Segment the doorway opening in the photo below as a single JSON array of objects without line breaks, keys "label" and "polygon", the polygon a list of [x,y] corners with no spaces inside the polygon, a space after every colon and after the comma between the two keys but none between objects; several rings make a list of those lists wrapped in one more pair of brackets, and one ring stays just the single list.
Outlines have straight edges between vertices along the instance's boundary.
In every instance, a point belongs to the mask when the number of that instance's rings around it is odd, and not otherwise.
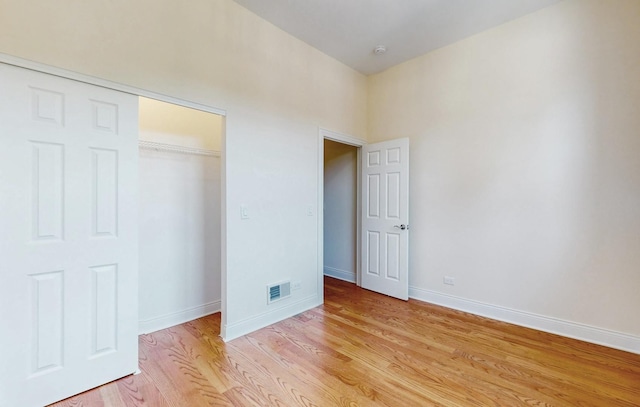
[{"label": "doorway opening", "polygon": [[322,216],[318,216],[319,244],[318,286],[320,298],[324,298],[324,275],[360,285],[361,247],[360,227],[361,210],[360,173],[361,151],[364,141],[342,134],[320,129],[319,136],[319,177],[319,198],[318,207],[322,209]]},{"label": "doorway opening", "polygon": [[[324,301],[324,275],[354,282],[361,287],[407,301],[409,291],[408,278],[409,236],[409,138],[399,138],[371,144],[351,137],[320,129],[319,148],[319,207],[324,209],[318,223],[318,296]],[[353,264],[350,248],[354,244],[350,238],[353,230],[353,210],[345,203],[353,199],[353,194],[348,191],[353,188],[353,182],[345,181],[353,178],[353,165],[349,158],[354,154],[353,147],[357,156],[356,171],[356,197],[355,234],[356,238],[355,273],[348,270]],[[331,183],[344,170],[344,181],[338,182],[335,190],[347,191],[341,199],[331,195],[334,187]],[[335,210],[343,210],[342,217],[336,217]],[[346,270],[332,264],[345,265]]]},{"label": "doorway opening", "polygon": [[[7,101],[0,110],[2,133],[11,134],[3,143],[0,172],[7,171],[20,175],[1,179],[0,189],[12,192],[10,200],[2,200],[2,242],[7,244],[7,270],[11,270],[0,290],[11,321],[18,321],[6,339],[9,352],[1,355],[8,369],[0,374],[11,379],[6,387],[17,390],[6,394],[11,405],[46,405],[135,372],[138,366],[139,300],[138,284],[139,248],[149,241],[139,242],[139,157],[138,96],[145,96],[225,116],[223,110],[0,54],[0,86]],[[149,322],[173,325],[212,312],[216,301],[205,303],[162,318],[150,318]],[[159,152],[171,146],[159,141],[148,141]],[[152,285],[142,283],[147,290],[156,290],[155,283],[163,284],[162,279],[154,276]],[[24,366],[24,374],[9,374],[16,367]],[[174,173],[169,171],[158,181],[165,182]],[[223,140],[225,126],[222,118],[219,132]],[[165,199],[155,199],[156,207],[166,204]],[[166,219],[156,218],[156,224],[167,223]],[[222,192],[224,196],[224,178],[222,174]]]},{"label": "doorway opening", "polygon": [[358,167],[357,162],[358,148],[353,146],[328,139],[324,139],[324,200],[323,204],[324,254],[323,275],[354,283],[357,283],[357,195],[357,189]]},{"label": "doorway opening", "polygon": [[139,330],[141,334],[155,331],[221,311],[221,146],[224,128],[223,116],[148,98],[139,97]]}]

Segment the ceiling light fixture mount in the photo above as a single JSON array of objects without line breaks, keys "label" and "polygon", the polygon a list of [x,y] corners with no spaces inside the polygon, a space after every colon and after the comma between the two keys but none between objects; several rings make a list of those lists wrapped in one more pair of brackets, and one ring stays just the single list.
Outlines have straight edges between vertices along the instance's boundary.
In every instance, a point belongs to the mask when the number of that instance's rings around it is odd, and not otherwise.
[{"label": "ceiling light fixture mount", "polygon": [[386,53],[387,49],[386,46],[382,45],[378,45],[378,46],[374,48],[374,54],[378,55],[382,55],[382,54]]}]

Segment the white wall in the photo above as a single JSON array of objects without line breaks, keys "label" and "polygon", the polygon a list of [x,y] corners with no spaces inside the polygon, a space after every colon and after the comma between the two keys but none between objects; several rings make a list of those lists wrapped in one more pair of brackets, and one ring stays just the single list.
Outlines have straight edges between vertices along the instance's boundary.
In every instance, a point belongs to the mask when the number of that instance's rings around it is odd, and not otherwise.
[{"label": "white wall", "polygon": [[357,202],[357,148],[352,146],[324,139],[324,146],[324,257],[324,274],[351,282],[356,282],[356,266],[357,240],[356,236],[357,216],[356,206]]},{"label": "white wall", "polygon": [[[140,149],[139,165],[140,192],[139,197],[139,250],[140,332],[146,333],[188,321],[221,310],[221,260],[220,255],[221,239],[220,212],[221,196],[220,157],[196,155]],[[222,117],[140,97],[139,110],[139,138],[144,140],[209,150],[219,146],[222,133]]]},{"label": "white wall", "polygon": [[[403,136],[411,137],[411,234],[410,283],[413,296],[478,311],[575,336],[581,336],[640,352],[640,294],[640,101],[640,0],[568,0],[410,61],[369,78],[369,136],[374,141]],[[455,286],[443,286],[443,276],[455,276]]]},{"label": "white wall", "polygon": [[[321,303],[322,293],[320,286],[322,271],[318,269],[317,193],[318,189],[318,126],[363,138],[366,130],[366,78],[358,73],[278,29],[230,0],[194,0],[187,3],[164,0],[116,0],[104,2],[0,0],[0,52],[52,65],[227,110],[222,158],[224,202],[223,237],[223,336],[229,339]],[[283,279],[298,280],[302,288],[293,292],[291,298],[267,306],[266,285]],[[240,204],[249,205],[250,220],[240,220]],[[309,204],[312,208],[312,216],[306,215]]]}]

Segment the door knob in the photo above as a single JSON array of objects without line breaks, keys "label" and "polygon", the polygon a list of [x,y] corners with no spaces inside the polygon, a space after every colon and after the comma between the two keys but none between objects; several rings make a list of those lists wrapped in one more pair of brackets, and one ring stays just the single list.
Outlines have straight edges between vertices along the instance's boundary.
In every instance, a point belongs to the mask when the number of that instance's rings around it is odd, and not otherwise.
[{"label": "door knob", "polygon": [[409,225],[402,224],[400,225],[394,225],[395,228],[398,228],[402,230],[407,230],[409,229]]}]

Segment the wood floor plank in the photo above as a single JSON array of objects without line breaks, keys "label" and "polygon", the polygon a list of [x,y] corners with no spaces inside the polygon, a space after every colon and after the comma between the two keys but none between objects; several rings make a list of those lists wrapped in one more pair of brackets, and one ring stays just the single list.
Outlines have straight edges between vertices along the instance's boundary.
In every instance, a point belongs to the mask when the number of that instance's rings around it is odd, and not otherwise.
[{"label": "wood floor plank", "polygon": [[420,406],[571,406],[640,407],[640,355],[633,354],[480,317],[414,300],[402,301],[367,291],[342,281],[326,278],[324,305],[227,343],[220,339],[220,313],[140,337],[140,375],[127,377],[53,405],[57,407],[89,407],[156,406],[161,407],[240,406],[332,406],[365,407],[374,406],[407,407]]},{"label": "wood floor plank", "polygon": [[[199,370],[196,361],[200,354],[200,349],[199,345],[190,340],[188,332],[180,326],[178,326],[151,334],[154,340],[146,342],[146,344],[155,343],[148,354],[150,359],[156,363],[168,380],[162,379],[163,386],[158,388],[164,394],[170,394],[174,405],[183,405],[194,398],[200,400],[201,405],[220,405],[225,399]],[[172,391],[177,388],[179,392]]]},{"label": "wood floor plank", "polygon": [[149,382],[143,374],[135,376],[129,376],[117,381],[117,391],[114,390],[110,395],[110,398],[105,398],[103,392],[103,397],[107,406],[115,406],[158,407],[165,407],[169,405],[166,401],[161,393],[154,384]]},{"label": "wood floor plank", "polygon": [[[495,335],[488,335],[482,332],[471,331],[464,329],[454,329],[448,325],[445,332],[448,340],[452,343],[452,339],[457,339],[458,346],[469,345],[475,349],[482,348],[486,344],[485,352],[497,351],[510,355],[518,345],[501,334],[501,341],[496,341]],[[547,345],[543,345],[542,353],[535,350],[540,348],[540,340],[534,346],[522,347],[531,359],[524,361],[527,365],[532,360],[544,361],[547,367],[553,367],[555,372],[562,372],[566,370],[562,364],[562,359],[569,357],[575,357],[575,352],[565,353],[560,353],[557,361],[553,356],[557,349],[551,348]],[[570,373],[573,385],[573,392],[587,384],[589,379],[596,373],[601,381],[606,381],[608,369],[600,363],[590,366],[584,363],[580,369]],[[374,325],[385,327],[393,325],[392,319],[385,316],[383,310],[370,317],[366,312],[360,311],[353,314],[348,319],[372,321]],[[609,384],[610,390],[616,387],[620,387],[620,380],[625,381],[625,375],[621,375],[619,371],[615,371]],[[565,376],[561,373],[551,377],[539,377],[540,381],[545,379],[562,381]],[[510,350],[496,348],[496,343],[504,345],[509,344]],[[402,328],[409,334],[413,329],[405,324]],[[605,397],[615,398],[617,396],[615,392],[609,392]],[[432,337],[431,343],[439,343],[438,337]],[[588,380],[574,380],[581,375]],[[562,397],[562,393],[552,392],[557,397]],[[632,381],[624,384],[628,386],[633,386],[633,378]],[[552,335],[542,333],[547,339]],[[514,360],[515,356],[511,355],[510,360]],[[555,340],[561,337],[553,336]],[[518,328],[521,332],[524,328]],[[565,379],[565,387],[568,382]],[[345,314],[341,310],[340,314]],[[563,338],[560,342],[567,339]],[[535,334],[540,336],[539,332]],[[539,365],[535,367],[540,369]]]},{"label": "wood floor plank", "polygon": [[[319,349],[312,341],[305,343],[299,340],[292,343],[279,327],[274,326],[251,335],[262,335],[261,339],[266,346],[276,348],[275,343],[281,357],[288,360],[297,377],[301,377],[308,383],[307,388],[313,389],[314,398],[319,399],[320,405],[367,405],[367,398],[362,389],[351,386],[351,382],[346,388],[340,377],[335,375],[330,376],[326,374],[330,360],[337,356],[335,363],[347,365],[350,361],[349,357],[331,352],[326,353]],[[312,352],[317,358],[306,357],[307,352]],[[339,393],[334,392],[336,387],[344,389]],[[323,380],[318,380],[318,377],[323,377]]]},{"label": "wood floor plank", "polygon": [[[287,358],[281,349],[287,344],[274,346],[270,340],[274,337],[269,331],[260,331],[245,337],[248,344],[254,348],[253,357],[264,369],[264,373],[277,379],[277,385],[285,388],[298,405],[326,405],[339,405],[340,401],[330,387],[323,382],[317,381],[304,366],[294,359]],[[304,394],[312,394],[312,399]],[[301,389],[307,389],[303,393]]]},{"label": "wood floor plank", "polygon": [[[474,389],[469,386],[465,389],[466,396],[471,397],[476,402],[482,401],[485,406],[491,401],[496,401],[500,392],[500,388],[489,381],[474,380],[473,369],[460,370],[460,366],[451,366],[451,369],[446,369],[446,363],[454,352],[440,352],[440,361],[433,358],[436,353],[432,348],[426,348],[420,342],[408,343],[406,347],[398,347],[393,343],[380,338],[372,339],[364,335],[359,335],[359,341],[355,341],[356,336],[351,335],[349,342],[337,343],[341,352],[361,361],[367,365],[376,367],[383,372],[392,372],[396,378],[408,377],[412,384],[426,388],[437,388],[450,399],[455,398],[458,384],[457,376],[466,374],[468,383],[479,383],[478,389]],[[500,395],[501,400],[514,398],[508,391]],[[348,330],[343,328],[338,330],[337,333]],[[313,330],[313,326],[306,329]],[[377,374],[384,376],[382,372]],[[326,337],[328,332],[324,331]],[[423,385],[428,382],[428,386]]]}]

